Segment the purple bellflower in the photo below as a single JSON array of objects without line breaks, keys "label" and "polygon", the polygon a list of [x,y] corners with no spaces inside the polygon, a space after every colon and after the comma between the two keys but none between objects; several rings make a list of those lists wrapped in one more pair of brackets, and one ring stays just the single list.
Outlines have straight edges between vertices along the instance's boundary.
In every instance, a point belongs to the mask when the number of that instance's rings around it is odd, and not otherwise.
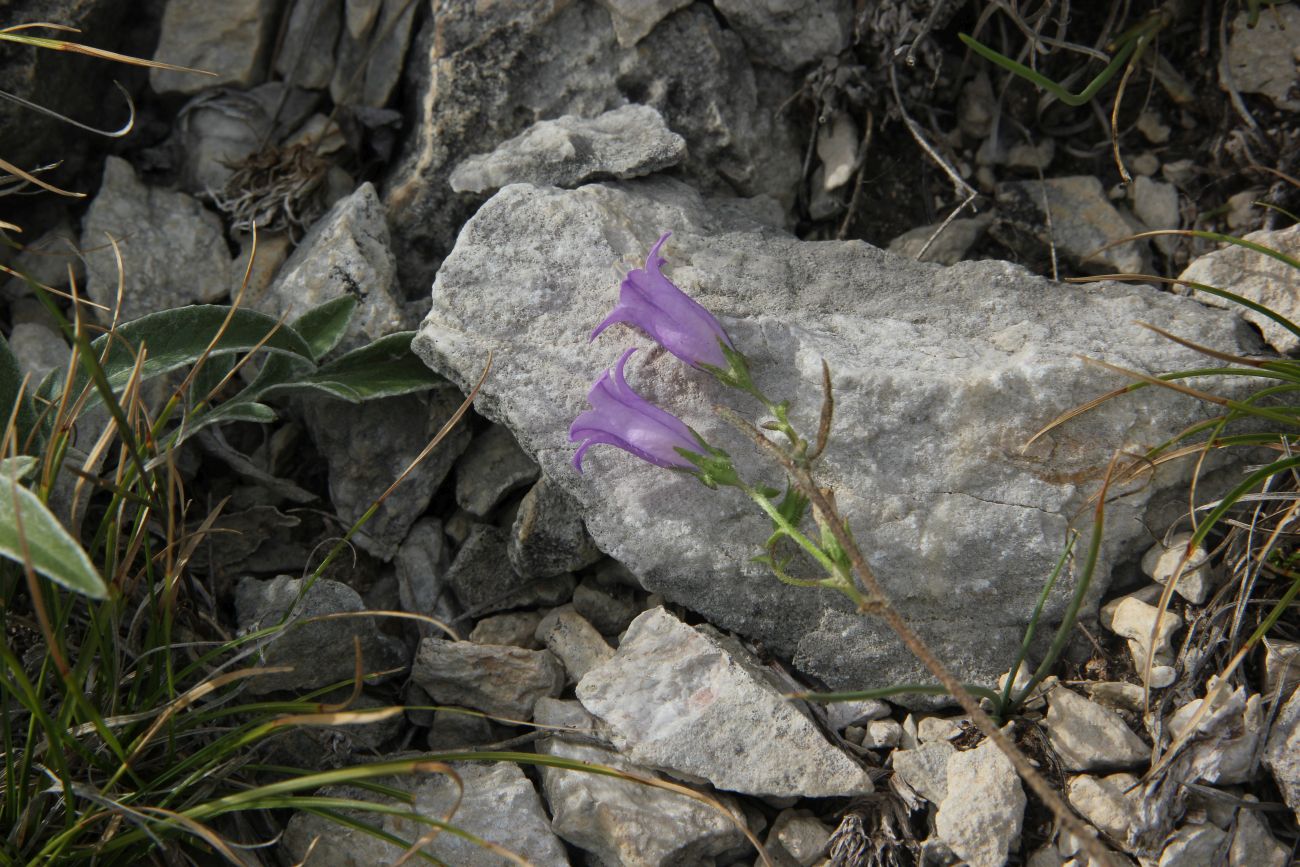
[{"label": "purple bellflower", "polygon": [[732,343],[714,316],[705,308],[686,294],[660,272],[665,260],[658,252],[672,232],[662,235],[648,253],[644,269],[631,270],[621,284],[619,299],[611,314],[602,321],[591,334],[592,340],[611,324],[621,322],[640,328],[671,353],[691,366],[708,365],[726,370],[729,365],[720,345],[732,348]]},{"label": "purple bellflower", "polygon": [[681,449],[694,453],[703,453],[705,449],[687,425],[675,416],[644,399],[631,389],[624,378],[624,366],[635,348],[628,348],[612,370],[606,370],[589,391],[588,400],[593,408],[578,415],[570,427],[569,441],[583,440],[573,459],[574,467],[581,473],[583,456],[590,446],[601,444],[613,445],[657,466],[675,469],[696,470],[696,466],[676,449]]}]

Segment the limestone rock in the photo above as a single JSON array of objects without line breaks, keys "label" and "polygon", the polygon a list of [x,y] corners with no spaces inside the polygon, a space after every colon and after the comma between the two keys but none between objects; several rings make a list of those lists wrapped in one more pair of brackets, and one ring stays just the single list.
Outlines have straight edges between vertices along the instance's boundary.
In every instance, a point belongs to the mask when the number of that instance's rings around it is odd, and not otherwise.
[{"label": "limestone rock", "polygon": [[1201,865],[1222,864],[1230,842],[1227,833],[1211,824],[1194,825],[1190,824],[1178,829],[1170,839],[1161,854],[1158,867],[1201,867]]},{"label": "limestone rock", "polygon": [[545,645],[535,636],[543,615],[537,611],[519,611],[494,615],[484,618],[477,623],[469,636],[469,640],[479,644],[515,646],[530,650],[540,650]]},{"label": "limestone rock", "polygon": [[281,78],[301,88],[320,90],[328,87],[335,70],[334,50],[342,23],[343,0],[288,0],[291,4],[280,50],[276,58],[275,70]]},{"label": "limestone rock", "polygon": [[643,609],[638,603],[634,591],[626,586],[607,582],[589,576],[583,579],[575,589],[572,602],[575,610],[590,622],[602,635],[617,635],[623,632],[631,622]]},{"label": "limestone rock", "polygon": [[563,604],[571,597],[577,580],[570,574],[564,573],[534,580],[522,577],[513,567],[507,556],[508,535],[494,525],[474,524],[451,566],[447,578],[462,606],[475,616],[537,604],[552,606]]},{"label": "limestone rock", "polygon": [[1142,570],[1159,584],[1167,584],[1176,574],[1180,575],[1174,591],[1195,604],[1202,604],[1208,596],[1213,584],[1213,568],[1209,561],[1208,553],[1198,545],[1188,557],[1187,546],[1193,535],[1189,533],[1180,533],[1171,538],[1167,545],[1159,542],[1148,551],[1141,561]]},{"label": "limestone rock", "polygon": [[457,464],[455,496],[459,506],[472,514],[481,517],[486,516],[508,494],[518,488],[536,481],[538,474],[537,464],[521,450],[508,429],[497,424],[475,436]]},{"label": "limestone rock", "polygon": [[411,658],[399,640],[378,630],[376,618],[348,617],[302,623],[320,615],[365,611],[360,594],[346,585],[329,579],[318,579],[299,601],[303,580],[283,575],[265,581],[250,577],[243,579],[236,588],[235,608],[241,631],[250,632],[275,626],[292,610],[293,616],[287,628],[259,642],[265,644],[257,664],[269,667],[283,665],[294,666],[292,671],[249,678],[245,683],[249,694],[257,695],[283,690],[303,691],[353,678],[355,670],[354,636],[360,638],[365,672],[374,672],[406,668]]},{"label": "limestone rock", "polygon": [[[1254,28],[1249,26],[1249,11],[1243,10],[1233,19],[1226,61],[1220,68],[1221,77],[1230,75],[1232,87],[1244,93],[1258,93],[1267,96],[1277,108],[1292,111],[1300,110],[1300,100],[1294,90],[1300,78],[1295,67],[1300,44],[1300,10],[1288,3],[1275,9],[1263,8]],[[1223,79],[1221,86],[1227,89],[1229,82]]]},{"label": "limestone rock", "polygon": [[345,26],[337,46],[337,60],[330,84],[331,98],[339,105],[381,108],[388,103],[400,79],[404,63],[411,40],[413,25],[418,4],[400,0],[345,0]]},{"label": "limestone rock", "polygon": [[1150,758],[1150,748],[1114,713],[1059,685],[1049,696],[1049,708],[1046,720],[1052,743],[1065,768],[1072,771],[1125,770],[1134,768]]},{"label": "limestone rock", "polygon": [[[1195,282],[1230,291],[1271,309],[1294,321],[1300,317],[1300,273],[1286,265],[1260,253],[1234,245],[1226,245],[1221,249],[1201,256],[1189,264],[1179,276],[1180,280]],[[1292,354],[1300,350],[1300,339],[1271,319],[1253,311],[1245,311],[1242,315],[1248,321],[1260,328],[1266,341],[1280,353]],[[1293,257],[1300,254],[1300,224],[1282,230],[1251,232],[1244,239]],[[1205,292],[1194,292],[1194,298],[1208,305],[1241,309],[1238,305]]]},{"label": "limestone rock", "polygon": [[[1244,686],[1233,690],[1223,689],[1210,708],[1197,723],[1195,735],[1187,748],[1185,779],[1221,785],[1246,783],[1255,776],[1257,751],[1263,733],[1264,719],[1259,695],[1249,694]],[[1167,722],[1170,737],[1178,738],[1184,735],[1205,703],[1205,699],[1196,699],[1177,709]],[[1213,693],[1219,680],[1212,676],[1207,686],[1207,693]]]},{"label": "limestone rock", "polygon": [[[1022,237],[1035,239],[1044,246],[1053,242],[1057,249],[1077,260],[1081,267],[1093,273],[1150,273],[1150,259],[1147,244],[1141,240],[1101,249],[1134,233],[1106,196],[1100,181],[1091,175],[1004,183],[998,186],[997,195],[1000,221],[993,231],[1005,242],[1019,246],[1008,232],[1018,232]],[[1050,223],[1045,212],[1045,207],[1051,210]]]},{"label": "limestone rock", "polygon": [[598,631],[570,605],[564,605],[552,610],[541,619],[536,630],[536,636],[562,663],[568,675],[570,683],[576,683],[593,668],[605,662],[614,655],[614,650],[605,641]]},{"label": "limestone rock", "polygon": [[530,579],[548,577],[584,568],[596,562],[603,555],[586,531],[578,504],[564,488],[542,477],[523,498],[511,532],[508,550],[510,563],[520,575]]},{"label": "limestone rock", "polygon": [[[195,302],[212,302],[229,291],[231,264],[220,219],[187,194],[143,185],[129,163],[111,155],[106,159],[101,187],[84,218],[81,245],[86,252],[87,294],[91,300],[113,309],[119,283],[118,265],[109,238],[117,240],[126,282],[120,317],[122,321]],[[111,313],[97,313],[106,320]]]},{"label": "limestone rock", "polygon": [[948,776],[947,764],[956,753],[956,748],[946,741],[938,741],[911,749],[895,750],[891,755],[894,770],[905,783],[924,799],[936,805],[943,803],[947,797]]},{"label": "limestone rock", "polygon": [[275,40],[281,0],[233,0],[219,4],[200,0],[168,0],[163,13],[161,31],[154,57],[158,61],[216,73],[215,77],[162,69],[150,69],[150,84],[157,93],[177,92],[191,94],[217,86],[230,85],[246,88],[261,82],[265,78],[266,66]]},{"label": "limestone rock", "polygon": [[790,120],[777,112],[796,85],[788,79],[776,81],[755,73],[738,35],[722,27],[707,4],[695,3],[661,19],[665,8],[683,3],[610,0],[605,5],[635,11],[654,28],[632,48],[619,45],[609,11],[596,3],[495,3],[490,6],[447,4],[428,20],[416,40],[408,68],[408,98],[417,111],[407,121],[408,135],[384,190],[406,289],[411,294],[426,292],[440,261],[450,252],[457,231],[482,198],[453,192],[447,182],[456,161],[469,154],[486,152],[540,120],[568,115],[591,117],[633,102],[657,109],[671,129],[687,141],[688,157],[678,170],[706,192],[752,196],[766,194],[792,206],[799,181],[800,151]]},{"label": "limestone rock", "polygon": [[631,761],[707,781],[721,789],[774,796],[828,797],[870,792],[873,786],[865,771],[825,740],[812,721],[787,700],[756,663],[733,655],[715,640],[685,624],[660,607],[640,615],[629,628],[617,653],[607,662],[588,672],[576,688],[579,700],[611,728],[615,745]]},{"label": "limestone rock", "polygon": [[1286,802],[1296,814],[1297,821],[1300,821],[1300,688],[1292,694],[1275,717],[1263,754],[1263,764],[1270,770]]},{"label": "limestone rock", "polygon": [[[681,795],[628,780],[544,767],[540,769],[546,798],[553,815],[552,828],[560,837],[600,859],[601,863],[631,867],[662,867],[708,863],[713,857],[745,844],[745,839],[734,822],[707,805]],[[540,754],[600,764],[656,778],[655,772],[634,765],[610,749],[566,740],[563,735],[553,735],[538,742]],[[544,699],[537,702],[536,723],[593,732],[596,723],[577,702]],[[727,795],[713,795],[727,808],[740,815],[740,806]]]},{"label": "limestone rock", "polygon": [[[601,549],[631,569],[646,589],[686,605],[718,625],[756,638],[834,687],[859,689],[929,678],[880,622],[855,615],[836,595],[785,586],[752,560],[771,526],[735,492],[715,492],[608,447],[591,449],[581,477],[571,467],[570,422],[585,406],[590,384],[627,344],[648,348],[647,338],[621,326],[589,344],[587,337],[618,297],[610,262],[642,262],[653,239],[671,226],[665,272],[713,312],[751,360],[764,392],[794,398],[793,419],[803,431],[816,430],[821,360],[829,362],[837,394],[836,420],[821,467],[868,558],[905,616],[962,680],[993,682],[1019,646],[1024,627],[1073,519],[1084,509],[1115,448],[1143,449],[1204,418],[1205,408],[1180,396],[1145,388],[1074,420],[1023,450],[1026,440],[1052,418],[1124,382],[1078,361],[1078,352],[1154,373],[1203,363],[1202,357],[1130,323],[1153,320],[1189,339],[1235,353],[1257,347],[1239,318],[1145,286],[1057,286],[997,261],[969,262],[947,269],[894,257],[859,242],[800,242],[732,208],[716,207],[671,178],[652,177],[567,191],[518,185],[501,190],[466,226],[434,285],[433,307],[413,345],[425,361],[466,388],[477,379],[488,346],[499,350],[493,372],[476,401],[480,412],[509,427],[548,479],[575,497],[586,528]],[[658,350],[638,352],[628,365],[629,383],[645,397],[686,419],[710,442],[731,452],[743,476],[769,478],[773,469],[711,407],[722,400],[749,412],[753,406]],[[1105,588],[1111,562],[1139,554],[1151,538],[1142,522],[1149,506],[1172,505],[1191,466],[1180,464],[1111,506],[1094,588]],[[1043,621],[1060,618],[1067,595],[1052,594]]]},{"label": "limestone rock", "polygon": [[956,855],[973,867],[1000,867],[1005,863],[1008,849],[1018,841],[1027,800],[1013,765],[993,742],[986,740],[974,749],[955,753],[947,762],[947,795],[940,804],[935,820],[936,833]]},{"label": "limestone rock", "polygon": [[534,706],[540,697],[559,695],[564,685],[564,669],[549,651],[532,651],[514,647],[450,641],[438,638],[425,638],[420,643],[412,669],[412,678],[439,703],[469,707],[496,716],[526,721],[531,719]]},{"label": "limestone rock", "polygon": [[677,164],[686,154],[685,140],[668,129],[659,111],[644,105],[627,105],[590,119],[567,115],[554,120],[539,121],[520,135],[502,143],[490,153],[468,157],[452,171],[449,181],[453,191],[483,193],[514,183],[573,187],[590,180],[606,178],[623,179],[641,176]]},{"label": "limestone rock", "polygon": [[[351,526],[410,464],[462,403],[454,389],[444,386],[422,393],[385,398],[354,404],[330,397],[311,395],[300,400],[305,423],[317,447],[328,463],[330,499],[345,526]],[[412,471],[352,540],[381,560],[391,560],[408,531],[427,508],[434,491],[438,488],[470,438],[466,429],[458,426]]]},{"label": "limestone rock", "polygon": [[396,266],[384,213],[372,185],[366,181],[350,195],[338,201],[308,232],[282,267],[277,278],[265,294],[251,299],[251,306],[275,316],[287,314],[290,321],[310,309],[344,294],[351,294],[359,300],[339,350],[353,349],[403,329],[403,314],[395,298]]},{"label": "limestone rock", "polygon": [[[418,520],[398,547],[393,560],[402,608],[408,612],[435,617],[446,621],[454,619],[456,614],[446,578],[448,563],[447,545],[441,521],[427,517]],[[420,624],[421,635],[432,634],[432,624]]]},{"label": "limestone rock", "polygon": [[890,242],[888,249],[901,255],[927,262],[934,262],[945,265],[954,265],[963,260],[967,252],[984,234],[992,221],[992,215],[982,214],[972,218],[954,219],[921,256],[921,251],[939,228],[940,224],[918,227],[897,237]]},{"label": "limestone rock", "polygon": [[[374,781],[414,796],[411,803],[393,800],[390,805],[441,821],[460,801],[452,820],[457,827],[515,853],[537,867],[570,867],[563,845],[551,830],[539,795],[517,764],[460,762],[451,764],[464,790],[447,774],[425,774],[384,778]],[[291,817],[281,842],[286,858],[309,867],[352,867],[395,863],[407,849],[327,818],[304,812]],[[500,867],[507,862],[499,856],[461,837],[441,832],[421,850],[443,863],[466,867]],[[376,825],[410,844],[428,832],[431,827],[390,814],[349,811],[351,818]],[[382,798],[372,790],[347,785],[322,789],[321,795],[381,802]]]}]

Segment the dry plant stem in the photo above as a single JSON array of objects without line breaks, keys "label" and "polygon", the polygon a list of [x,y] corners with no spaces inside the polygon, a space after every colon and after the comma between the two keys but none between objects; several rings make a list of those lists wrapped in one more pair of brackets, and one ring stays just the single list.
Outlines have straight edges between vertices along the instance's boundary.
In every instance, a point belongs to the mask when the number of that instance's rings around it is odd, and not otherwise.
[{"label": "dry plant stem", "polygon": [[1060,824],[1080,841],[1090,856],[1105,864],[1114,864],[1109,852],[1086,823],[1076,817],[1066,803],[980,706],[974,698],[913,630],[889,600],[866,559],[845,527],[834,506],[815,482],[807,468],[798,464],[765,437],[754,430],[756,443],[776,457],[820,516],[819,524],[828,526],[836,541],[848,556],[862,591],[857,601],[860,613],[880,616],[914,656],[931,672],[957,701],[984,735],[989,738],[1008,759],[1025,782],[1051,810]]}]

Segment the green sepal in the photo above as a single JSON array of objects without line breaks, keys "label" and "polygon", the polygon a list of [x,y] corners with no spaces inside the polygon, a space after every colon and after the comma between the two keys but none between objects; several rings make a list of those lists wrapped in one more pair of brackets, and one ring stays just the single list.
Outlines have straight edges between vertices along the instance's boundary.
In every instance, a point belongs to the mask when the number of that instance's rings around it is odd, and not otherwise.
[{"label": "green sepal", "polygon": [[674,448],[676,452],[698,468],[694,471],[689,471],[711,490],[721,486],[739,487],[741,483],[730,457],[725,451],[711,447],[692,429],[692,431],[705,453],[698,453],[679,447]]}]

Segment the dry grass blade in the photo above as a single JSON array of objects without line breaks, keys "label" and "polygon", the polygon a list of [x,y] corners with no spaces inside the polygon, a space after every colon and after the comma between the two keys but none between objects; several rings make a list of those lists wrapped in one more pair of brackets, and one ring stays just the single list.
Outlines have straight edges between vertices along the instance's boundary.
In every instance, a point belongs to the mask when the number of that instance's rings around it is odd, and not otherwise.
[{"label": "dry grass blade", "polygon": [[0,169],[13,176],[47,191],[59,195],[72,198],[84,198],[87,194],[62,189],[38,178],[34,173],[28,172],[0,157]]},{"label": "dry grass blade", "polygon": [[39,48],[81,54],[97,58],[126,64],[215,77],[217,73],[199,69],[180,66],[152,60],[140,58],[65,40],[25,35],[20,35],[18,31],[36,28],[51,29],[64,32],[81,33],[79,29],[45,22],[32,22],[0,29],[0,40],[30,45]]}]

